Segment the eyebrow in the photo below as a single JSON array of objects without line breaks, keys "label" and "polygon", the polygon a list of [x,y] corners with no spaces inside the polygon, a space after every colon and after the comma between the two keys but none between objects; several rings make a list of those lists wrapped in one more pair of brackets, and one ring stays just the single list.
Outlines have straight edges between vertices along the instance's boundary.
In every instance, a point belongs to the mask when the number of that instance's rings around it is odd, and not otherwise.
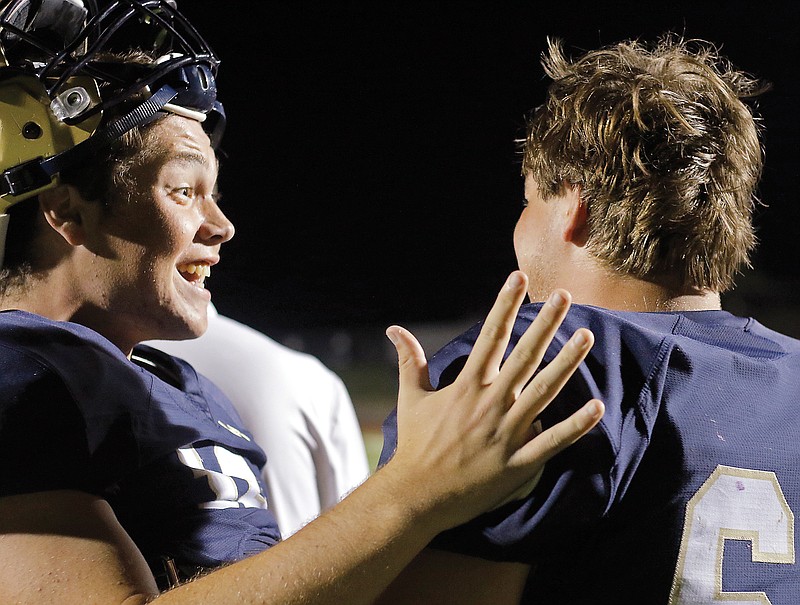
[{"label": "eyebrow", "polygon": [[188,151],[182,151],[172,157],[171,159],[182,163],[199,164],[205,167],[209,164],[207,157],[204,155],[199,153]]},{"label": "eyebrow", "polygon": [[[201,168],[205,168],[209,167],[209,161],[206,155],[197,152],[184,150],[177,153],[170,158],[167,162],[175,162],[187,166],[200,166]],[[219,159],[215,154],[214,159],[214,164],[218,175],[220,168],[220,163]]]}]

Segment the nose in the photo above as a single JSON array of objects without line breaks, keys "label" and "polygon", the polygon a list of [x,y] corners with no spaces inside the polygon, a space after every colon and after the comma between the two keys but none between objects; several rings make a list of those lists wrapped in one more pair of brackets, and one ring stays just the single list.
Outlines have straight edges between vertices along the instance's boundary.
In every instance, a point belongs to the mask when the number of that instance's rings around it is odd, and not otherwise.
[{"label": "nose", "polygon": [[204,206],[204,219],[198,230],[196,237],[196,241],[210,245],[219,245],[228,241],[232,238],[235,232],[234,226],[214,200],[207,200]]}]

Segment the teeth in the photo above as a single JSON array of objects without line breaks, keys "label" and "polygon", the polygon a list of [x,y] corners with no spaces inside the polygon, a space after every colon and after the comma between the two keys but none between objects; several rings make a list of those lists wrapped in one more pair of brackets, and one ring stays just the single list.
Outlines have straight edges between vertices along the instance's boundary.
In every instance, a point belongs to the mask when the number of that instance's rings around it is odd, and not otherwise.
[{"label": "teeth", "polygon": [[211,269],[209,265],[188,263],[184,265],[180,265],[177,267],[179,272],[199,276],[200,282],[211,275]]}]

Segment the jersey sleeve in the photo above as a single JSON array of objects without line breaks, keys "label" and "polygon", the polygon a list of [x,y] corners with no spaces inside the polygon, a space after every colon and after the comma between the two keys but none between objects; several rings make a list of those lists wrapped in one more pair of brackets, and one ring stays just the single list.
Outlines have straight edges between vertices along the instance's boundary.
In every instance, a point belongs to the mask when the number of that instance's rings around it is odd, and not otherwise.
[{"label": "jersey sleeve", "polygon": [[0,461],[0,495],[4,496],[41,491],[72,489],[99,494],[102,488],[98,481],[93,457],[90,453],[85,421],[68,388],[58,375],[36,361],[19,355],[1,357],[0,375],[4,376],[0,384]]},{"label": "jersey sleeve", "polygon": [[[514,500],[461,526],[440,534],[432,543],[433,547],[492,560],[535,564],[539,557],[564,555],[590,539],[614,502],[624,494],[626,484],[646,449],[653,421],[646,412],[658,398],[648,387],[654,377],[648,368],[658,347],[636,352],[621,353],[619,327],[596,322],[591,317],[572,312],[545,355],[545,364],[552,360],[575,329],[582,326],[592,328],[598,344],[558,396],[538,418],[545,429],[567,417],[593,397],[605,401],[607,412],[601,423],[586,436],[547,463],[540,477]],[[429,361],[432,386],[440,389],[455,380],[465,362],[481,326],[476,326],[446,346]],[[381,457],[381,465],[393,455],[397,440],[396,417],[393,412],[384,424],[384,450]],[[533,319],[539,307],[528,307],[515,326],[509,351]],[[626,377],[620,374],[620,355],[640,356],[642,369]],[[622,388],[623,382],[628,384],[628,391]]]}]

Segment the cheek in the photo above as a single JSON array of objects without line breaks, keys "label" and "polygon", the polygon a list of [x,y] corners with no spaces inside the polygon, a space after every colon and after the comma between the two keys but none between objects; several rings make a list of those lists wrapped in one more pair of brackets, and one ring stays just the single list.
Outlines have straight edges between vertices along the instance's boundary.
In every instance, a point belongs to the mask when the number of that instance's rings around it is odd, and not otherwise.
[{"label": "cheek", "polygon": [[151,246],[154,251],[158,251],[164,256],[178,256],[191,245],[197,231],[199,221],[194,217],[193,213],[187,213],[182,216],[171,215],[161,216],[157,224],[153,225]]},{"label": "cheek", "polygon": [[513,235],[513,239],[514,247],[518,260],[521,260],[525,255],[526,242],[529,246],[530,232],[530,214],[526,208],[521,214],[516,224]]},{"label": "cheek", "polygon": [[202,223],[202,219],[196,217],[191,214],[171,223],[168,233],[170,240],[175,248],[181,251],[191,245],[195,238],[200,224]]}]

